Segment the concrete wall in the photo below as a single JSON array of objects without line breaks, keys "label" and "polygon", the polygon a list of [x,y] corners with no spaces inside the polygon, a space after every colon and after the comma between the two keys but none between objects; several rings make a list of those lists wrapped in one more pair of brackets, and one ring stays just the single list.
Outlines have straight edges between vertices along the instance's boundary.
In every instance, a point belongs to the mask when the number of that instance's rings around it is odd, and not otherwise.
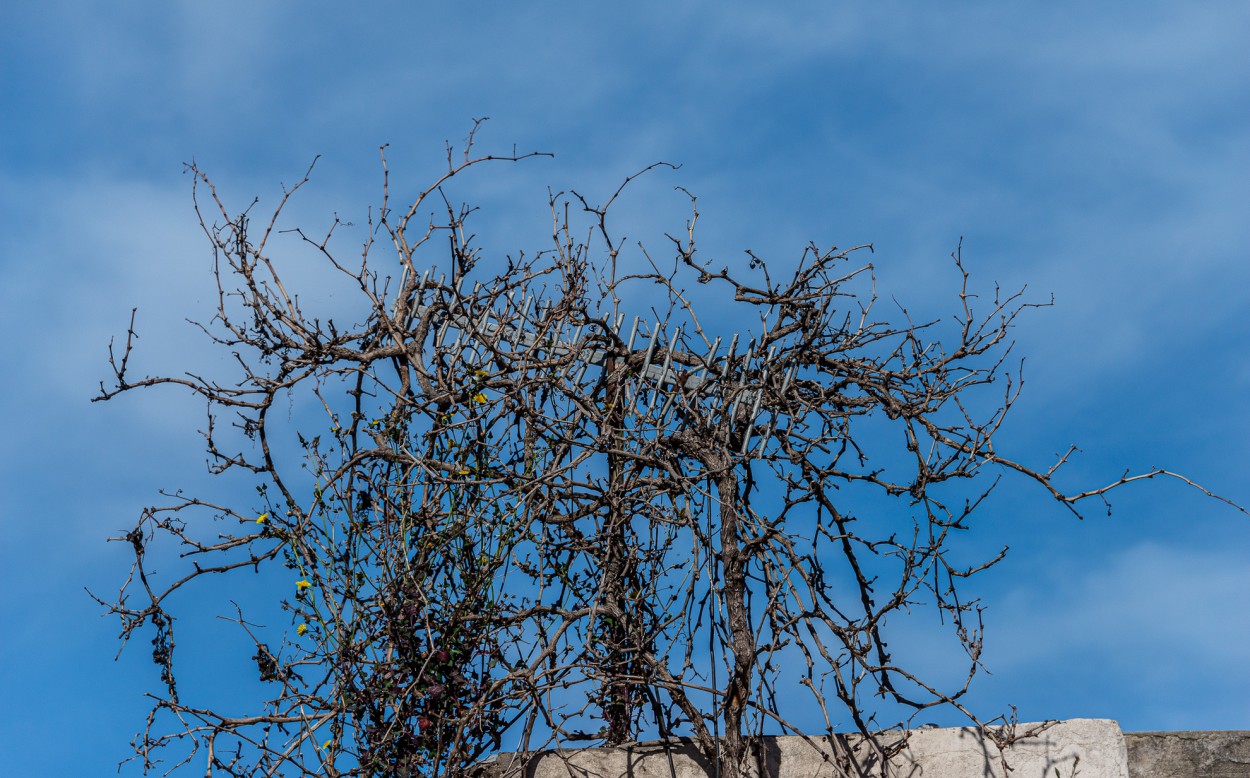
[{"label": "concrete wall", "polygon": [[[1077,719],[1049,724],[1036,736],[1023,740],[1003,752],[973,728],[927,729],[912,732],[904,749],[891,762],[885,774],[892,778],[1129,778],[1125,741],[1117,724],[1111,720]],[[665,743],[644,743],[626,747],[553,751],[528,755],[502,754],[490,761],[485,778],[707,778],[715,774],[707,759],[687,740]],[[855,735],[831,744],[827,738],[766,737],[754,742],[751,775],[766,778],[833,778],[848,774],[836,766],[847,762],[838,755],[849,750],[859,754],[859,765],[869,768],[865,775],[881,776],[880,768],[865,758]],[[1020,724],[1018,732],[1039,725]]]},{"label": "concrete wall", "polygon": [[[1250,778],[1250,731],[1166,732],[1122,733],[1114,720],[1076,719],[1050,724],[1035,737],[1020,741],[1003,753],[972,728],[932,729],[914,731],[904,751],[892,761],[887,773],[890,778],[1176,778]],[[716,772],[688,739],[641,744],[626,747],[548,751],[528,755],[502,754],[482,764],[481,778],[707,778]],[[826,738],[766,737],[754,743],[754,775],[766,778],[831,778],[844,774],[835,768],[839,752],[856,751],[858,739],[851,735],[831,745]],[[1035,725],[1020,724],[1020,731]],[[1003,770],[1004,759],[1011,771]]]},{"label": "concrete wall", "polygon": [[1129,778],[1250,778],[1250,731],[1179,731],[1175,732],[1142,732],[1125,734],[1129,765]]}]

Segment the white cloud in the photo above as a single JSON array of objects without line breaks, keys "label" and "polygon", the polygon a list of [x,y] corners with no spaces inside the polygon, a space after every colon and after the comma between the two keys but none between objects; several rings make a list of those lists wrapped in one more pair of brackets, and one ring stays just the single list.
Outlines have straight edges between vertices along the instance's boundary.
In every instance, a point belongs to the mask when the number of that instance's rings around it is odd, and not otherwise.
[{"label": "white cloud", "polygon": [[1047,562],[1048,574],[1013,586],[994,599],[992,670],[1003,673],[1026,672],[1033,666],[1059,667],[1074,654],[1117,664],[1142,677],[1143,682],[1182,678],[1196,668],[1221,673],[1231,684],[1250,684],[1250,670],[1245,665],[1245,646],[1250,644],[1250,615],[1240,603],[1243,593],[1250,590],[1250,548],[1227,542],[1203,548],[1173,546],[1143,540],[1104,559],[1083,555]]}]

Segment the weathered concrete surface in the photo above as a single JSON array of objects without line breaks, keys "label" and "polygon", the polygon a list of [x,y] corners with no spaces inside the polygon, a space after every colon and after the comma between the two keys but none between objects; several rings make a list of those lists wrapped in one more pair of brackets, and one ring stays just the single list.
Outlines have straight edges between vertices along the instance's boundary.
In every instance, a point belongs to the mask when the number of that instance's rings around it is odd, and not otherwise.
[{"label": "weathered concrete surface", "polygon": [[[1034,737],[1017,742],[1004,753],[972,728],[918,730],[913,732],[905,749],[892,760],[886,774],[890,778],[1007,778],[1002,759],[1011,767],[1010,778],[1129,778],[1125,741],[1117,723],[1109,720],[1075,719],[1051,724]],[[668,750],[659,742],[612,749],[592,749],[540,752],[525,759],[520,755],[499,755],[487,771],[500,775],[519,775],[525,778],[707,778],[716,772],[689,740],[671,741]],[[766,737],[754,744],[754,775],[769,778],[831,778],[847,774],[837,769],[839,750],[855,749],[859,739],[853,736],[831,745],[826,738]],[[881,769],[872,765],[866,775],[881,776]],[[1037,725],[1020,724],[1018,732]]]},{"label": "weathered concrete surface", "polygon": [[[1073,719],[1055,723],[1035,737],[1019,741],[1004,753],[1012,778],[1129,778],[1128,759],[1123,735],[1116,721],[1100,719]],[[902,761],[890,776],[940,778],[1006,778],[998,748],[982,738],[974,728],[936,729],[913,733]],[[1017,727],[1021,731],[1037,725],[1022,724]]]},{"label": "weathered concrete surface", "polygon": [[1126,733],[1125,737],[1129,758],[1129,775],[1134,778],[1250,778],[1250,731],[1165,731]]}]

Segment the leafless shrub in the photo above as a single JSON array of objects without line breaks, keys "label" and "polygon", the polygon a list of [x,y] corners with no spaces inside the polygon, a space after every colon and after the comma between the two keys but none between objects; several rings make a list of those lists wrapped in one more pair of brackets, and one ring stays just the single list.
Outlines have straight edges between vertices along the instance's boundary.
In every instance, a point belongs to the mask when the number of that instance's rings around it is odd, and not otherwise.
[{"label": "leafless shrub", "polygon": [[[958,596],[958,583],[1003,558],[970,566],[951,562],[949,543],[1004,473],[1033,481],[1070,508],[1131,481],[1175,474],[1157,469],[1069,495],[1052,482],[1058,466],[1039,471],[998,454],[993,441],[1020,390],[1020,377],[1006,369],[1010,328],[1030,303],[1015,295],[974,296],[958,252],[953,256],[954,322],[888,322],[877,311],[869,245],[845,250],[810,247],[780,282],[753,256],[745,276],[705,264],[696,252],[694,197],[686,231],[670,238],[673,260],[625,273],[606,217],[620,190],[600,207],[575,194],[552,196],[552,245],[532,257],[481,262],[469,226],[474,209],[454,205],[447,188],[453,176],[538,155],[474,156],[473,134],[440,178],[400,209],[391,204],[389,177],[360,256],[345,260],[330,246],[338,221],[323,238],[292,231],[334,269],[363,306],[363,322],[349,323],[308,315],[272,249],[283,209],[309,178],[291,188],[262,227],[227,208],[202,170],[191,165],[197,213],[215,252],[218,306],[204,332],[234,357],[242,378],[226,382],[196,375],[134,379],[127,370],[135,329],[110,357],[114,376],[96,400],[169,383],[194,392],[208,404],[207,449],[216,470],[250,472],[258,485],[258,503],[236,508],[175,495],[171,505],[149,508],[122,540],[134,547],[134,570],[109,608],[121,619],[124,642],[149,625],[164,687],[135,746],[145,769],[172,770],[197,758],[211,775],[459,775],[491,751],[633,741],[641,733],[690,737],[731,778],[746,769],[750,734],[802,731],[798,710],[817,711],[829,732],[904,727],[929,707],[955,706],[980,723],[960,702],[980,664],[981,607]],[[290,569],[289,630],[261,631],[236,610],[231,617],[256,645],[250,660],[275,694],[243,715],[225,715],[178,696],[171,596],[191,585],[229,589],[238,571],[282,566]],[[939,608],[966,655],[965,681],[956,688],[939,688],[894,661],[886,639],[890,619],[915,606]],[[157,539],[175,541],[188,567],[157,584],[144,560]],[[696,314],[719,299],[754,332],[716,332]],[[317,402],[323,420],[287,424],[294,395]],[[649,289],[655,312],[632,317],[622,292]],[[913,710],[903,721],[878,721],[874,700]],[[902,740],[881,740],[868,761],[879,766]],[[196,513],[232,519],[239,528],[220,534]],[[869,769],[841,754],[847,775]],[[285,454],[296,440],[303,460]]]}]

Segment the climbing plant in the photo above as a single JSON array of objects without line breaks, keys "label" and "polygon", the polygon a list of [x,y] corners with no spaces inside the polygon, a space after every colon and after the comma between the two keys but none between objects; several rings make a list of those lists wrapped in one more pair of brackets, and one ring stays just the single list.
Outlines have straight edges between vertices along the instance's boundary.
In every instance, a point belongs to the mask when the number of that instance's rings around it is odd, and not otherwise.
[{"label": "climbing plant", "polygon": [[[1032,303],[1017,294],[977,296],[958,251],[951,259],[951,317],[926,324],[878,311],[870,246],[841,249],[810,245],[782,270],[751,254],[739,270],[703,259],[696,242],[697,200],[667,244],[627,254],[607,218],[635,176],[600,205],[574,192],[551,195],[552,242],[529,255],[488,256],[474,243],[475,208],[455,203],[453,185],[465,176],[544,155],[477,153],[475,127],[461,151],[448,150],[446,170],[410,201],[396,205],[384,154],[381,202],[368,219],[361,251],[343,251],[339,220],[318,237],[284,224],[284,209],[310,183],[312,168],[264,219],[226,206],[206,172],[190,165],[195,207],[214,255],[217,308],[202,332],[232,358],[233,375],[132,376],[128,366],[137,333],[134,313],[124,343],[109,348],[113,375],[96,400],[167,386],[195,393],[207,403],[206,449],[215,473],[242,472],[257,486],[253,497],[224,505],[175,492],[119,538],[133,549],[133,570],[116,598],[99,600],[121,619],[123,641],[150,634],[163,689],[135,746],[145,770],[169,771],[196,760],[210,775],[459,776],[490,753],[687,735],[730,778],[747,769],[749,736],[766,732],[859,731],[871,748],[841,755],[838,769],[854,775],[886,760],[901,741],[872,737],[938,706],[955,706],[977,724],[990,724],[960,702],[980,663],[983,629],[979,602],[960,596],[960,583],[1003,558],[958,562],[950,547],[1002,475],[1024,479],[1072,510],[1134,480],[1180,475],[1156,469],[1069,494],[1053,482],[1060,461],[1037,469],[1001,454],[1000,429],[1019,393],[1009,332]],[[269,693],[228,713],[179,694],[178,605],[174,594],[192,589],[219,595],[220,610],[254,647],[222,661],[253,664]],[[902,615],[920,607],[937,609],[966,655],[964,680],[949,689],[896,662],[889,643]],[[341,312],[327,316],[289,278],[296,243],[337,274]],[[282,571],[281,622],[261,627],[240,605],[249,570]]]}]

